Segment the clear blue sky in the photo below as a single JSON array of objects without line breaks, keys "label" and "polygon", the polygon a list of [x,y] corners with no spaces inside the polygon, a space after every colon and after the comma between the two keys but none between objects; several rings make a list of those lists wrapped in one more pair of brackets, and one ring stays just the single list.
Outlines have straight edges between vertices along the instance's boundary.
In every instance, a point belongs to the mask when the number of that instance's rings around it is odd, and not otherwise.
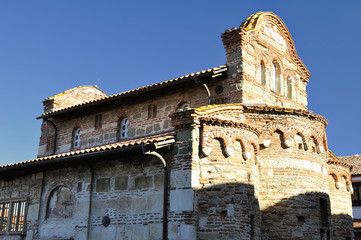
[{"label": "clear blue sky", "polygon": [[279,1],[261,0],[257,1],[237,0],[212,1],[208,0],[186,1],[121,1],[35,0],[29,1],[5,0],[0,2],[0,72],[1,90],[0,99],[2,114],[0,120],[0,164],[12,163],[36,158],[40,134],[41,120],[34,119],[42,114],[42,99],[80,85],[97,85],[109,95],[190,73],[225,64],[225,53],[220,36],[227,28],[238,27],[249,15],[259,11],[272,11],[284,21],[292,35],[298,54],[312,74],[307,88],[310,110],[325,117],[330,121],[327,130],[329,147],[337,156],[343,156],[361,153],[360,135],[361,131],[360,91],[361,87],[361,1]]}]

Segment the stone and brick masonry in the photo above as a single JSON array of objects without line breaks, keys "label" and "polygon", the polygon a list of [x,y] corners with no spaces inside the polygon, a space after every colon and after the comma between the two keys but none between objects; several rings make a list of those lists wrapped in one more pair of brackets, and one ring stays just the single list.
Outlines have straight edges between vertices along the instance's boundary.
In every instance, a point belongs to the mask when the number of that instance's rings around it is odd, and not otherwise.
[{"label": "stone and brick masonry", "polygon": [[[0,205],[17,201],[26,201],[23,224],[0,211],[1,239],[208,239],[353,239],[351,197],[350,166],[333,155],[328,148],[326,133],[327,119],[308,111],[306,87],[311,75],[298,56],[291,36],[281,19],[271,12],[260,12],[250,16],[237,28],[225,31],[222,37],[226,52],[226,65],[221,66],[111,96],[92,86],[84,86],[68,90],[44,101],[44,110],[38,157],[32,160],[0,167]],[[74,144],[75,131],[81,129],[79,145]],[[20,231],[12,231],[12,223],[23,226]],[[128,124],[124,127],[124,119],[128,119]],[[165,168],[160,158],[165,160]]]}]

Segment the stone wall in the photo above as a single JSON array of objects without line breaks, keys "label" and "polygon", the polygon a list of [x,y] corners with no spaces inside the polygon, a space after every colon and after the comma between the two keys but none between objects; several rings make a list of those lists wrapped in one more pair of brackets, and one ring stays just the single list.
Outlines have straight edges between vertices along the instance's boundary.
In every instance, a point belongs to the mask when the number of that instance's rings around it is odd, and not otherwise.
[{"label": "stone wall", "polygon": [[[200,174],[199,177],[199,183],[200,187],[197,191],[198,212],[199,216],[198,229],[198,239],[260,239],[260,215],[258,197],[259,174],[256,158],[257,151],[251,146],[252,138],[246,138],[255,133],[250,133],[243,129],[235,128],[224,126],[214,126],[206,124],[202,126],[202,134],[203,142],[207,142],[206,147],[202,145],[203,151],[209,154],[201,154],[201,158],[197,161]],[[230,143],[227,142],[228,138],[224,136],[225,134],[236,141]]]},{"label": "stone wall", "polygon": [[353,232],[352,209],[351,200],[352,186],[350,176],[350,170],[348,167],[331,164],[328,165],[330,174],[328,177],[331,211],[334,228],[333,229],[333,233],[334,239],[344,239],[344,237],[353,237]]},{"label": "stone wall", "polygon": [[[163,168],[160,160],[152,157],[148,157],[136,154],[135,156],[129,155],[117,160],[101,162],[94,165],[94,182],[92,195],[91,216],[91,226],[89,239],[162,239],[163,195]],[[104,216],[110,217],[110,224],[107,228],[103,226],[102,221]],[[169,157],[164,156],[167,161],[169,161]]]},{"label": "stone wall", "polygon": [[26,222],[24,226],[25,228],[26,237],[22,237],[24,236],[19,234],[15,234],[4,236],[0,235],[0,239],[7,240],[18,240],[22,239],[31,240],[35,235],[37,231],[38,225],[38,220],[40,212],[40,201],[42,189],[43,176],[43,172],[34,172],[34,173],[27,175],[17,177],[10,179],[6,179],[0,178],[0,202],[3,201],[26,200]]},{"label": "stone wall", "polygon": [[[296,53],[293,41],[287,29],[282,21],[274,15],[270,16],[266,13],[257,13],[249,17],[249,19],[253,18],[255,25],[249,27],[243,25],[239,28],[226,31],[222,36],[223,41],[226,51],[227,64],[229,68],[228,75],[233,78],[232,82],[236,82],[236,85],[241,92],[241,103],[264,103],[277,106],[307,109],[307,100],[306,87],[309,77],[309,73],[303,64],[299,59]],[[278,75],[277,87],[275,87],[272,79],[274,75]],[[261,62],[265,69],[264,74],[265,78],[263,83],[262,77]],[[273,73],[273,62],[277,65],[276,73]]]}]

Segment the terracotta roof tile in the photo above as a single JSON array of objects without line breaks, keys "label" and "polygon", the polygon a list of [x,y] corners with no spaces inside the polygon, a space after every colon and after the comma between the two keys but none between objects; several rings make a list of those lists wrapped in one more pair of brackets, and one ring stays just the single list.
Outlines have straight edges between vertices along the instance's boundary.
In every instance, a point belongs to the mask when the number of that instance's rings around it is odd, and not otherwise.
[{"label": "terracotta roof tile", "polygon": [[124,92],[108,96],[103,97],[89,101],[87,101],[74,105],[59,109],[49,112],[44,113],[38,118],[45,117],[46,117],[55,113],[59,113],[64,111],[67,110],[86,105],[90,103],[100,102],[106,100],[126,95],[132,93],[140,92],[146,89],[150,89],[159,86],[164,86],[166,85],[180,80],[198,75],[202,75],[204,74],[213,72],[218,73],[218,71],[227,69],[227,65],[223,65],[221,66],[209,69],[194,73],[192,73],[179,77],[168,80],[161,82],[145,86],[131,90]]},{"label": "terracotta roof tile", "polygon": [[337,157],[341,160],[353,166],[352,171],[351,169],[351,174],[354,175],[360,175],[361,173],[361,155],[355,155],[351,156]]},{"label": "terracotta roof tile", "polygon": [[0,169],[4,169],[9,168],[16,166],[29,164],[29,163],[45,161],[55,159],[60,159],[66,157],[81,155],[87,153],[92,153],[110,150],[124,148],[132,146],[140,145],[143,143],[153,143],[167,140],[174,139],[175,132],[167,132],[167,133],[141,138],[110,144],[97,147],[73,151],[59,154],[47,156],[21,162],[4,165],[0,166]]},{"label": "terracotta roof tile", "polygon": [[351,172],[352,170],[352,165],[347,162],[342,160],[335,156],[335,155],[332,151],[328,149],[328,159],[327,163],[330,164],[336,164],[344,166],[351,168]]},{"label": "terracotta roof tile", "polygon": [[232,104],[212,105],[208,105],[193,109],[197,113],[205,112],[210,110],[214,110],[218,108],[235,107],[242,107],[246,111],[244,112],[251,111],[277,113],[284,113],[296,115],[307,116],[311,118],[315,118],[327,125],[328,122],[327,119],[322,116],[313,113],[312,111],[308,110],[289,108],[275,106],[271,106],[266,104],[250,104],[234,103],[230,103]]},{"label": "terracotta roof tile", "polygon": [[255,128],[248,125],[244,123],[239,122],[231,120],[228,120],[216,118],[207,117],[203,117],[199,119],[203,122],[208,122],[214,124],[221,124],[239,127],[247,129],[253,132],[257,135],[259,136],[260,134],[260,132]]}]

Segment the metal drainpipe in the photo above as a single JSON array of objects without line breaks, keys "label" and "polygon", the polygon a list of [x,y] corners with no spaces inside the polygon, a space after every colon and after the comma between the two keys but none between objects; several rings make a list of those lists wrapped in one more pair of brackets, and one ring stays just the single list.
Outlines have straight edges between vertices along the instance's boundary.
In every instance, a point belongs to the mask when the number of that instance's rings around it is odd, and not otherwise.
[{"label": "metal drainpipe", "polygon": [[57,128],[55,124],[50,120],[46,118],[43,118],[44,121],[48,122],[54,127],[55,131],[54,137],[53,148],[53,153],[51,154],[55,155],[56,150],[57,136]]},{"label": "metal drainpipe", "polygon": [[168,239],[167,233],[168,233],[168,193],[168,169],[167,164],[163,157],[158,153],[154,151],[150,151],[150,150],[146,152],[144,144],[142,144],[142,148],[144,156],[145,155],[152,155],[156,157],[162,162],[164,174],[164,180],[163,199],[163,233],[162,231],[163,238],[161,239],[166,240]]},{"label": "metal drainpipe", "polygon": [[202,82],[196,74],[194,77],[195,83],[199,83],[203,85],[203,86],[206,90],[208,98],[208,105],[212,104],[211,103],[211,95],[208,87],[203,81]]},{"label": "metal drainpipe", "polygon": [[88,215],[87,228],[87,238],[88,240],[90,236],[91,220],[91,213],[93,197],[93,189],[94,183],[93,185],[94,177],[94,168],[92,163],[91,163],[87,166],[89,166],[90,174],[90,178],[89,201]]}]

